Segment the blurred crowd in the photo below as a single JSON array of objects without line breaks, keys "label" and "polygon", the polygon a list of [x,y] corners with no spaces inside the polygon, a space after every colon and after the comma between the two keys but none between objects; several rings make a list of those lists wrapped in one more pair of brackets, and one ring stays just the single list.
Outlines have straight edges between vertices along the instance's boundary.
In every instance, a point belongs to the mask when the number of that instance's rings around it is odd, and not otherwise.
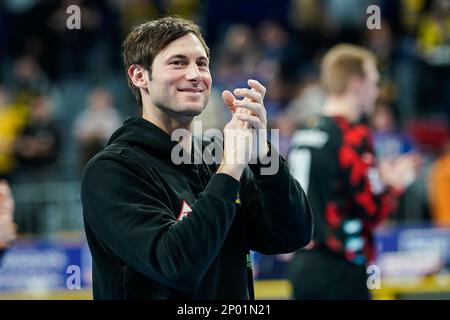
[{"label": "blurred crowd", "polygon": [[[230,119],[221,97],[222,90],[244,86],[249,77],[260,81],[268,88],[265,103],[271,128],[280,129],[280,152],[286,155],[292,133],[307,122],[310,116],[321,112],[325,94],[319,83],[319,63],[324,51],[336,43],[347,42],[363,45],[376,53],[381,73],[380,94],[374,113],[364,120],[373,127],[377,156],[384,159],[413,151],[420,152],[425,160],[422,172],[407,192],[397,213],[390,218],[392,222],[417,222],[450,223],[450,204],[446,199],[450,193],[450,148],[449,131],[450,109],[450,0],[253,0],[153,0],[72,0],[64,1],[42,0],[5,0],[0,3],[0,177],[9,180],[14,190],[21,190],[16,199],[18,232],[44,233],[49,231],[39,219],[49,204],[29,205],[37,191],[49,182],[79,182],[84,164],[105,145],[112,132],[121,125],[124,118],[139,112],[128,89],[121,61],[121,40],[133,25],[166,14],[175,14],[192,19],[201,25],[211,52],[211,69],[213,76],[213,87],[209,105],[201,116],[203,129],[222,128]],[[381,29],[370,30],[366,27],[367,7],[375,4],[381,8]],[[67,9],[72,4],[81,8],[81,29],[70,30],[66,27]]]}]

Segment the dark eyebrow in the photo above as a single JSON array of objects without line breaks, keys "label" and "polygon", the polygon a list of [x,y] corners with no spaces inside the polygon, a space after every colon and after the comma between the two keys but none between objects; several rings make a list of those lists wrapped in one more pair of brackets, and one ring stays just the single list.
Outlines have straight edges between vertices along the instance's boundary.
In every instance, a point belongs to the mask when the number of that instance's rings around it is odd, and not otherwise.
[{"label": "dark eyebrow", "polygon": [[[171,56],[166,60],[169,61],[173,59],[181,59],[185,60],[189,58],[187,57],[186,56],[181,54],[178,54],[176,55]],[[199,60],[202,61],[206,61],[204,62],[209,63],[209,59],[206,57],[202,56],[196,59],[198,62]]]},{"label": "dark eyebrow", "polygon": [[196,60],[199,61],[203,61],[207,63],[209,63],[209,59],[206,57],[202,57],[204,56],[200,57]]},{"label": "dark eyebrow", "polygon": [[168,61],[174,59],[187,59],[187,57],[183,55],[179,54],[171,56],[166,60]]}]

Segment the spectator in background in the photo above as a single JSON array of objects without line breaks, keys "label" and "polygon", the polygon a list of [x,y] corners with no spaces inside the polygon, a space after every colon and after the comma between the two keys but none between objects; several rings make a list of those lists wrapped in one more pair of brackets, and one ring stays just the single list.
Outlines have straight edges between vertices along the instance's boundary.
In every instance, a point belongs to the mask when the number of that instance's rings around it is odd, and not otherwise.
[{"label": "spectator in background", "polygon": [[430,170],[428,183],[429,197],[431,205],[431,211],[433,222],[439,225],[450,227],[450,203],[449,199],[450,193],[450,140],[448,140],[443,149],[443,154],[435,161]]},{"label": "spectator in background", "polygon": [[83,167],[89,160],[89,159],[104,147],[112,133],[121,125],[121,120],[119,115],[114,106],[113,98],[111,94],[106,88],[99,87],[92,90],[89,97],[89,101],[87,107],[76,119],[74,127],[74,133],[79,146],[81,155],[80,166]]},{"label": "spectator in background", "polygon": [[[402,155],[415,153],[418,155],[417,150],[410,136],[401,128],[397,124],[395,113],[389,103],[386,99],[380,99],[377,103],[374,111],[369,120],[373,130],[375,153],[379,161],[389,161]],[[414,181],[405,191],[400,197],[397,210],[389,216],[393,220],[399,221],[412,220],[419,220],[423,218],[425,213],[428,212],[426,190],[423,179],[426,178],[421,171]]]},{"label": "spectator in background", "polygon": [[323,108],[323,115],[310,122],[308,127],[293,134],[289,163],[292,174],[299,180],[306,191],[313,210],[315,225],[313,239],[308,250],[297,251],[290,265],[289,276],[294,286],[294,298],[299,299],[370,299],[369,292],[366,284],[367,276],[365,266],[374,259],[374,243],[372,235],[375,227],[385,219],[394,210],[397,197],[410,182],[410,174],[415,172],[417,159],[411,155],[381,163],[377,168],[370,129],[366,125],[358,124],[363,114],[371,111],[378,93],[378,84],[379,76],[374,55],[364,48],[352,45],[338,45],[326,53],[322,61],[321,78],[328,95]]},{"label": "spectator in background", "polygon": [[318,81],[314,81],[302,85],[297,96],[295,96],[287,106],[286,114],[289,119],[294,122],[297,128],[303,127],[307,125],[308,120],[321,114],[325,99],[325,93],[324,89],[320,85]]},{"label": "spectator in background", "polygon": [[[271,119],[275,119],[282,114],[285,109],[289,99],[289,86],[279,76],[275,76],[267,80],[266,108],[267,114]],[[270,122],[268,126],[271,126]]]},{"label": "spectator in background", "polygon": [[427,7],[430,1],[424,0],[401,0],[400,3],[400,8],[399,13],[400,17],[400,27],[406,36],[414,34],[416,32],[419,21],[421,14]]},{"label": "spectator in background", "polygon": [[19,105],[11,103],[9,91],[4,87],[0,85],[0,178],[4,178],[10,176],[15,167],[14,144],[16,138],[20,130],[25,124],[27,109],[24,105]]},{"label": "spectator in background", "polygon": [[218,51],[219,55],[216,63],[213,64],[213,69],[216,76],[215,85],[221,88],[235,87],[244,83],[247,79],[255,74],[258,62],[260,61],[261,55],[258,48],[253,30],[248,26],[244,24],[238,24],[236,23],[229,26],[225,33],[221,46]]},{"label": "spectator in background", "polygon": [[16,236],[16,226],[13,221],[14,205],[14,201],[10,187],[6,180],[0,180],[0,261],[1,259],[12,240],[14,240]]},{"label": "spectator in background", "polygon": [[293,133],[297,128],[292,120],[285,115],[286,114],[282,114],[270,121],[270,128],[278,129],[279,137],[279,152],[283,157],[287,157],[289,149],[290,143],[290,139]]},{"label": "spectator in background", "polygon": [[139,0],[130,0],[126,2],[126,6],[123,2],[120,6],[121,26],[122,34],[126,35],[128,31],[135,25],[147,20],[150,18],[155,17],[159,14],[161,14],[160,9],[155,1]]},{"label": "spectator in background", "polygon": [[[54,54],[54,64],[57,69],[56,76],[66,75],[72,75],[88,70],[90,59],[92,59],[92,50],[98,41],[103,41],[99,35],[105,22],[105,18],[100,10],[93,1],[79,0],[65,0],[49,14],[47,22],[49,30],[50,45],[52,49],[50,52]],[[67,8],[73,5],[79,6],[82,16],[80,29],[67,29],[67,23],[68,14]],[[104,60],[109,59],[108,52],[103,50]]]},{"label": "spectator in background", "polygon": [[[20,194],[17,194],[16,221],[22,233],[39,233],[43,232],[43,222],[46,216],[49,205],[45,196],[47,188],[43,183],[56,181],[57,175],[57,163],[60,152],[60,146],[61,132],[53,116],[50,97],[39,94],[33,97],[30,103],[30,113],[26,124],[18,135],[14,144],[15,156],[17,160],[17,165],[12,177],[12,181],[18,184],[38,187],[21,188]],[[34,197],[39,201],[28,201]]]},{"label": "spectator in background", "polygon": [[285,29],[278,23],[271,21],[263,21],[258,27],[256,31],[258,36],[260,46],[260,50],[262,54],[261,60],[258,65],[257,71],[261,79],[265,81],[270,81],[280,73],[281,63],[285,57],[286,51],[289,41],[289,35]]},{"label": "spectator in background", "polygon": [[435,112],[446,113],[447,121],[450,121],[450,1],[446,0],[435,0],[431,2],[431,7],[429,12],[425,12],[420,18],[417,32],[417,46],[425,62],[426,73],[423,78],[424,96],[424,105],[431,111]]},{"label": "spectator in background", "polygon": [[368,6],[372,4],[376,4],[376,0],[349,0],[345,1],[339,0],[323,0],[323,12],[327,26],[327,34],[332,34],[334,39],[339,42],[343,42],[359,40],[359,35],[358,31],[365,26],[366,15],[364,14]]},{"label": "spectator in background", "polygon": [[417,32],[417,45],[425,60],[429,62],[432,65],[450,65],[450,2],[447,0],[433,0],[432,4],[429,12],[426,12],[420,17]]},{"label": "spectator in background", "polygon": [[319,1],[311,0],[292,0],[289,14],[290,16],[290,25],[295,28],[312,32],[316,32],[319,30],[323,29],[323,3]]},{"label": "spectator in background", "polygon": [[378,65],[381,75],[389,70],[391,63],[393,47],[394,47],[392,30],[390,24],[385,20],[381,20],[381,25],[380,29],[367,30],[364,35],[364,42],[365,46],[369,49],[376,55],[377,59]]},{"label": "spectator in background", "polygon": [[53,117],[50,98],[44,95],[38,95],[33,98],[30,107],[30,115],[27,123],[15,141],[15,153],[18,165],[14,177],[14,181],[20,181],[35,182],[53,178],[55,165],[59,154],[60,146],[60,132],[56,122]]},{"label": "spectator in background", "polygon": [[29,54],[18,57],[14,62],[13,68],[12,87],[14,89],[13,94],[15,103],[29,105],[30,102],[36,94],[43,94],[48,92],[50,85],[48,77],[42,69],[36,56]]},{"label": "spectator in background", "polygon": [[379,160],[386,159],[391,159],[414,150],[413,144],[409,136],[398,128],[396,124],[395,116],[392,109],[387,102],[379,101],[376,106],[370,120],[372,129],[373,129],[374,133],[375,153]]},{"label": "spectator in background", "polygon": [[198,15],[202,13],[200,6],[202,1],[198,0],[171,0],[169,1],[163,1],[165,6],[164,11],[169,15],[176,15],[181,16],[185,18],[193,20],[197,20]]}]

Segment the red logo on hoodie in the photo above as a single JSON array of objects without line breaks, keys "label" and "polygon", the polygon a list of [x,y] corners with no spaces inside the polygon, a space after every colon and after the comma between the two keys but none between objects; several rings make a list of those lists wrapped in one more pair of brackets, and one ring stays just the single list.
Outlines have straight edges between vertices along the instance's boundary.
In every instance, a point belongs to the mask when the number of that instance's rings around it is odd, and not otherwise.
[{"label": "red logo on hoodie", "polygon": [[178,217],[177,220],[178,221],[182,220],[185,217],[191,212],[192,212],[192,208],[189,206],[185,200],[183,200],[181,209]]}]

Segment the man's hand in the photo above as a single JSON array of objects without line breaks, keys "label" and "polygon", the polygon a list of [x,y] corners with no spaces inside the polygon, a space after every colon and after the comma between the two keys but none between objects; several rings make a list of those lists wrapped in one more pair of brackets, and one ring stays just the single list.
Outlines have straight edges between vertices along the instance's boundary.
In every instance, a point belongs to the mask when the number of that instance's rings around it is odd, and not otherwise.
[{"label": "man's hand", "polygon": [[222,163],[218,170],[218,173],[225,173],[230,175],[234,178],[239,181],[245,167],[250,160],[252,154],[253,142],[253,133],[247,128],[245,122],[238,120],[237,115],[233,114],[231,121],[224,127],[224,150]]},{"label": "man's hand", "polygon": [[379,173],[381,178],[385,184],[398,190],[402,191],[406,189],[414,180],[420,167],[422,161],[420,155],[413,153],[399,156],[393,159],[381,161],[379,167]]},{"label": "man's hand", "polygon": [[2,180],[0,182],[0,249],[4,248],[8,246],[10,241],[14,240],[16,237],[16,226],[13,221],[14,206],[14,202],[10,187],[6,181]]},{"label": "man's hand", "polygon": [[[267,113],[263,102],[266,92],[266,88],[257,81],[251,79],[247,81],[250,88],[239,88],[234,90],[234,96],[230,91],[225,90],[222,95],[226,104],[229,109],[238,120],[244,123],[243,128],[252,131],[253,141],[252,152],[250,160],[251,163],[255,163],[258,158],[263,161],[268,156],[267,129]],[[240,100],[236,99],[236,97],[241,97],[244,99]]]}]

